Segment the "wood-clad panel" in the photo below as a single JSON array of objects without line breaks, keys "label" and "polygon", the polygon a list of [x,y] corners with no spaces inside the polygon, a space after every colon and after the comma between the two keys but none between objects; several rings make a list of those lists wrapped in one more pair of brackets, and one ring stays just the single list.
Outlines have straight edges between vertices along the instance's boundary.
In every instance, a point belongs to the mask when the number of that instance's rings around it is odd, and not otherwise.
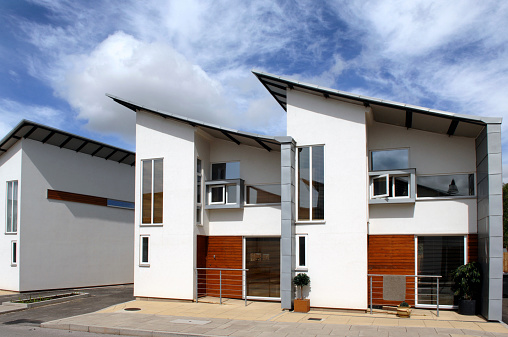
[{"label": "wood-clad panel", "polygon": [[107,198],[100,197],[81,194],[67,192],[48,189],[47,192],[47,198],[49,199],[66,201],[82,203],[95,205],[102,206],[107,206]]},{"label": "wood-clad panel", "polygon": [[477,262],[478,260],[478,235],[476,234],[469,234],[467,239],[468,245],[468,253],[467,262]]},{"label": "wood-clad panel", "polygon": [[[414,235],[368,235],[368,274],[399,275],[415,275],[415,248]],[[373,277],[373,305],[397,305],[401,302],[387,301],[383,300],[383,277]],[[415,301],[415,282],[414,278],[406,278],[406,300],[410,305],[414,305]],[[368,287],[369,305],[370,303],[370,281]]]},{"label": "wood-clad panel", "polygon": [[[197,265],[209,268],[241,269],[243,265],[242,261],[243,257],[243,238],[240,236],[198,236],[197,247]],[[198,281],[198,295],[219,296],[220,292],[220,287],[222,287],[222,296],[232,298],[242,298],[242,271],[223,271],[208,270],[199,272]]]}]

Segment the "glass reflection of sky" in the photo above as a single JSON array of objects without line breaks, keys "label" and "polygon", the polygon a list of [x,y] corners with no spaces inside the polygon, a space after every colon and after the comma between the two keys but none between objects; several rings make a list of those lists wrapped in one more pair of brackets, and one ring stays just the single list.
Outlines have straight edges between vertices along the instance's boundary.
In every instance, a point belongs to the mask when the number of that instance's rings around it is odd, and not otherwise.
[{"label": "glass reflection of sky", "polygon": [[[465,196],[469,195],[469,174],[457,174],[455,175],[447,175],[425,176],[417,176],[417,184],[420,191],[418,194],[420,196],[427,196],[427,194],[434,194],[430,191],[434,191],[436,193],[448,194],[449,187],[453,179],[458,189],[458,192],[452,195]],[[422,195],[423,190],[421,189],[426,189],[424,193],[426,195]]]},{"label": "glass reflection of sky", "polygon": [[373,151],[372,150],[371,155],[372,171],[382,170],[405,169],[409,167],[408,156],[408,149],[401,149],[397,150]]}]

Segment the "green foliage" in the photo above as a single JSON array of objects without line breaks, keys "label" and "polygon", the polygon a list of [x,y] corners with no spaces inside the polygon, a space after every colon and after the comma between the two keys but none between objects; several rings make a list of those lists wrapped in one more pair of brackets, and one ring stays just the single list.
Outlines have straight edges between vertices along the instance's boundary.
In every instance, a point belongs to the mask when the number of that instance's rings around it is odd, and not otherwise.
[{"label": "green foliage", "polygon": [[503,235],[503,245],[504,247],[508,247],[508,184],[503,184]]},{"label": "green foliage", "polygon": [[481,275],[480,270],[476,262],[472,262],[465,265],[460,266],[452,272],[452,280],[454,281],[454,285],[452,285],[452,289],[455,295],[461,299],[468,300],[476,299],[480,293]]},{"label": "green foliage", "polygon": [[310,278],[307,274],[303,273],[300,273],[293,278],[293,282],[296,286],[300,288],[300,299],[303,299],[303,288],[304,286],[308,286],[310,283]]},{"label": "green foliage", "polygon": [[409,308],[410,307],[408,303],[404,301],[398,306],[403,307],[408,307]]}]

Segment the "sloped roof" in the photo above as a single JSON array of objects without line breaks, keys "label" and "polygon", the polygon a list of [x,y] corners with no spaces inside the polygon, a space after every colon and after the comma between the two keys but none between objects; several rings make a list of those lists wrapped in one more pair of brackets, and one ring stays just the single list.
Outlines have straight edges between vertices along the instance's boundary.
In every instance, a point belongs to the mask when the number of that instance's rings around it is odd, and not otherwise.
[{"label": "sloped roof", "polygon": [[202,129],[214,137],[225,140],[232,141],[239,145],[242,144],[255,147],[262,148],[268,151],[280,151],[280,142],[276,139],[279,137],[274,137],[241,131],[216,125],[189,118],[175,114],[143,106],[109,94],[105,94],[118,103],[134,111],[144,111],[155,114],[164,118],[178,121]]},{"label": "sloped roof", "polygon": [[308,93],[320,95],[327,98],[332,97],[345,101],[361,103],[372,108],[374,119],[379,122],[427,131],[451,135],[461,136],[474,138],[479,134],[485,125],[489,123],[498,124],[502,122],[502,118],[478,116],[459,114],[427,108],[360,95],[338,90],[322,87],[259,71],[251,71],[260,81],[284,110],[287,110],[287,90],[297,90]]},{"label": "sloped roof", "polygon": [[0,156],[4,154],[10,148],[19,140],[23,138],[38,141],[42,143],[47,144],[74,151],[132,166],[135,164],[135,152],[130,151],[93,140],[67,132],[27,120],[22,120],[15,128],[0,141]]}]

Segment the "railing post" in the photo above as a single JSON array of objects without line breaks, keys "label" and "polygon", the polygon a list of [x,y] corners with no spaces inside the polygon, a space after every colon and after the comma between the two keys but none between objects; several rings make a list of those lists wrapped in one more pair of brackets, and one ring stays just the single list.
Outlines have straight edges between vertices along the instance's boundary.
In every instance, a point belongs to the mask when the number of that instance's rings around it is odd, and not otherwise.
[{"label": "railing post", "polygon": [[371,316],[373,313],[373,309],[372,302],[373,302],[372,295],[372,276],[370,276],[370,312]]},{"label": "railing post", "polygon": [[247,297],[246,280],[246,271],[244,270],[242,270],[242,290],[244,293],[245,306],[247,306]]},{"label": "railing post", "polygon": [[437,277],[437,317],[439,317],[439,277]]},{"label": "railing post", "polygon": [[221,276],[222,270],[219,270],[219,282],[220,298],[220,304],[222,304],[222,283]]},{"label": "railing post", "polygon": [[197,304],[198,302],[198,282],[199,284],[198,279],[198,269],[195,269],[195,299]]}]

